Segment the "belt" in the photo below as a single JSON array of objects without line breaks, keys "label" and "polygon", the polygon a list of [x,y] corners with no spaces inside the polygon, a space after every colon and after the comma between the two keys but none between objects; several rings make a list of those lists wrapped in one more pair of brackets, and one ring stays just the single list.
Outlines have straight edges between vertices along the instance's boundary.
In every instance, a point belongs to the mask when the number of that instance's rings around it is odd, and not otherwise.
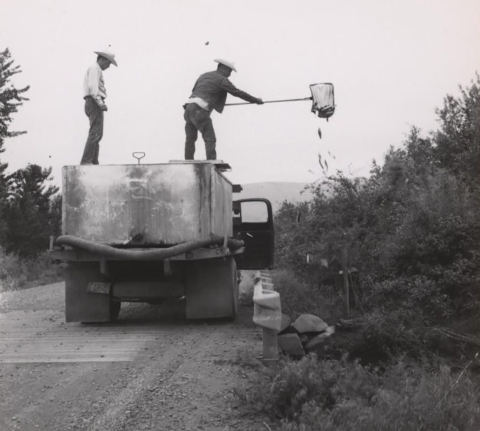
[{"label": "belt", "polygon": [[[84,100],[90,99],[89,98],[94,100],[94,98],[92,96],[88,95],[86,96],[84,96]],[[100,96],[100,97],[102,100],[103,101],[106,99],[104,98]]]}]

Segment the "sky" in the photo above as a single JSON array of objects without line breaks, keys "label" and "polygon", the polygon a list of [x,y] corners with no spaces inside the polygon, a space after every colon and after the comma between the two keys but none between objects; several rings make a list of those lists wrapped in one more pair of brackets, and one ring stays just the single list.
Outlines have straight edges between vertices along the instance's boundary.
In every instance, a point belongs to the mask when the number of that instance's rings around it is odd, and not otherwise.
[{"label": "sky", "polygon": [[[467,86],[480,70],[480,0],[241,0],[0,0],[0,51],[8,47],[16,64],[23,70],[13,79],[16,86],[30,85],[27,101],[14,116],[11,130],[27,130],[27,134],[7,140],[1,162],[8,162],[10,173],[31,163],[53,168],[54,183],[61,184],[61,166],[79,164],[88,132],[88,119],[84,113],[83,78],[87,68],[97,60],[94,52],[109,47],[115,54],[119,67],[112,66],[103,73],[108,95],[104,135],[100,147],[100,164],[136,164],[132,152],[146,152],[142,163],[165,163],[183,158],[185,137],[182,105],[186,102],[199,75],[216,68],[215,58],[224,58],[234,62],[239,73],[233,72],[230,79],[236,87],[264,100],[310,97],[309,84],[328,82],[334,83],[336,112],[328,122],[313,115],[309,101],[226,107],[223,114],[213,113],[212,118],[217,137],[217,156],[233,168],[226,176],[234,183],[274,182],[313,182],[325,175],[318,162],[318,153],[329,162],[329,174],[341,169],[348,176],[368,175],[373,158],[381,163],[390,146],[400,147],[412,126],[418,126],[425,134],[437,128],[435,109],[441,107],[446,94],[459,95],[458,85]],[[196,159],[205,159],[204,142],[198,137]],[[227,103],[243,101],[229,95]]]}]

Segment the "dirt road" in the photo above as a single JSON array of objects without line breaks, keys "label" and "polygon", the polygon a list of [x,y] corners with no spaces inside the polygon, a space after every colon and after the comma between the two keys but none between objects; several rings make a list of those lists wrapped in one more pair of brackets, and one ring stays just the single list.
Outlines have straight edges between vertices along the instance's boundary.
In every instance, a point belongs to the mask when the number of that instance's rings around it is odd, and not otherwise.
[{"label": "dirt road", "polygon": [[23,291],[0,293],[0,424],[0,430],[38,430],[59,431],[76,430],[103,431],[132,430],[267,430],[261,420],[245,417],[233,396],[233,388],[245,381],[251,368],[258,366],[262,348],[261,333],[251,322],[253,309],[242,308],[237,322],[191,322],[184,319],[182,302],[178,301],[156,306],[141,304],[123,304],[117,324],[92,324],[64,323],[64,284],[58,283]]}]

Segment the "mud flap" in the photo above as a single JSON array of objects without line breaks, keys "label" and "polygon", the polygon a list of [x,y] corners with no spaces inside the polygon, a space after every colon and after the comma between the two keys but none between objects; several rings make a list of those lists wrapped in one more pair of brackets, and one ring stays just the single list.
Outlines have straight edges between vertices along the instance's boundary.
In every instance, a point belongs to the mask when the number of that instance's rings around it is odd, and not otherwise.
[{"label": "mud flap", "polygon": [[65,276],[65,313],[67,322],[108,322],[114,319],[114,311],[110,294],[103,294],[88,292],[89,283],[103,281],[98,262],[69,262]]},{"label": "mud flap", "polygon": [[231,256],[223,259],[201,260],[190,262],[186,277],[186,319],[230,318],[231,319],[236,318],[238,294],[237,274],[235,261]]}]

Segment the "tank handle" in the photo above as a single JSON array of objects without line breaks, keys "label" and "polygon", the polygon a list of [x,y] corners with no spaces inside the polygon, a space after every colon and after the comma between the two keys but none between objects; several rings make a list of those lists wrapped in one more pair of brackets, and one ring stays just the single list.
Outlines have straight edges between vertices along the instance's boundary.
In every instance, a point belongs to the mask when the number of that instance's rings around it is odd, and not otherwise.
[{"label": "tank handle", "polygon": [[145,157],[146,153],[144,152],[134,152],[133,151],[132,156],[138,160],[138,164],[140,164],[140,160]]}]

